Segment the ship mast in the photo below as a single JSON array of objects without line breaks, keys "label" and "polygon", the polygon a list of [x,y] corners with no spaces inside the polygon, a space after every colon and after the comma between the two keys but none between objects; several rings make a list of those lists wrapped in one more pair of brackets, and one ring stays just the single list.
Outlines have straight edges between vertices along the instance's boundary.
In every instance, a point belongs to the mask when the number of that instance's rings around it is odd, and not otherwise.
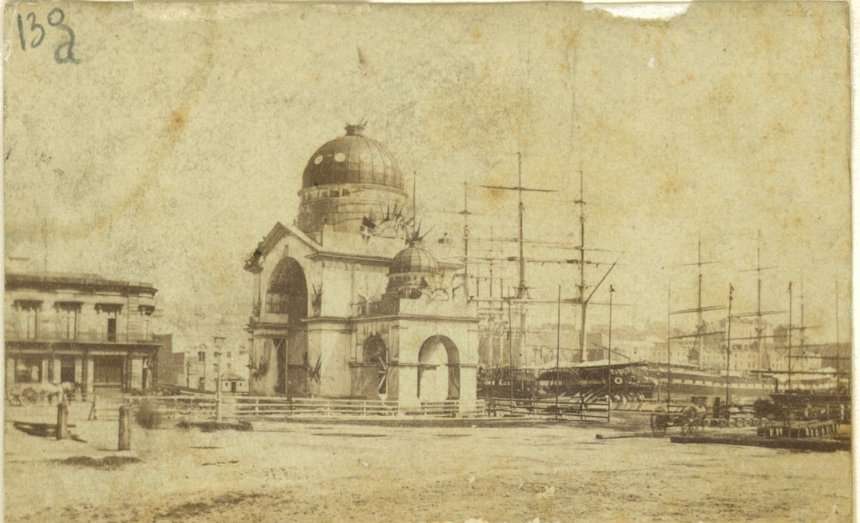
[{"label": "ship mast", "polygon": [[727,326],[726,359],[725,393],[726,411],[726,418],[730,419],[730,402],[731,398],[730,393],[730,362],[732,346],[731,328],[732,324],[732,305],[734,297],[734,287],[730,282],[729,287]]},{"label": "ship mast", "polygon": [[761,369],[762,365],[762,338],[764,327],[762,316],[761,298],[762,290],[762,280],[761,273],[763,269],[761,265],[761,231],[758,230],[757,235],[756,258],[756,265],[755,269],[757,277],[757,291],[756,322],[755,329],[757,340],[757,364]]},{"label": "ship mast", "polygon": [[586,350],[585,345],[587,314],[587,308],[593,296],[600,286],[617,264],[617,260],[613,262],[594,287],[589,295],[585,295],[586,289],[590,287],[586,282],[585,269],[586,265],[598,265],[602,264],[585,259],[586,250],[602,250],[586,248],[585,221],[586,223],[585,208],[586,202],[584,198],[584,174],[580,169],[579,198],[573,202],[579,209],[578,215],[580,239],[579,245],[573,248],[579,252],[578,260],[564,260],[568,263],[575,263],[579,265],[579,280],[577,286],[577,300],[580,306],[580,314],[579,343],[580,361],[586,361]]},{"label": "ship mast", "polygon": [[671,308],[671,281],[669,281],[667,293],[667,333],[666,337],[667,357],[667,377],[666,400],[666,412],[670,412],[671,400],[671,387],[672,383],[671,362],[671,342],[672,338],[671,331],[671,317],[672,313]]},{"label": "ship mast", "polygon": [[[463,216],[464,222],[463,226],[464,274],[464,293],[467,301],[471,300],[469,266],[469,216],[471,213],[468,207],[468,182],[464,180],[463,185],[463,210],[459,212]],[[489,285],[492,291],[492,278]],[[476,282],[479,289],[480,287],[480,282]]]},{"label": "ship mast", "polygon": [[585,342],[586,314],[585,289],[585,216],[584,207],[585,209],[583,171],[580,169],[580,185],[579,199],[573,202],[578,205],[579,211],[580,243],[578,247],[579,255],[579,281],[577,287],[580,306],[580,326],[579,339],[580,361],[586,361]]},{"label": "ship mast", "polygon": [[[493,290],[494,268],[494,260],[491,255],[489,262],[489,296],[492,301],[493,295]],[[491,252],[495,252],[494,237],[494,231],[492,226],[490,226],[490,232]]]},{"label": "ship mast", "polygon": [[[494,263],[498,261],[516,262],[518,267],[518,283],[513,295],[505,296],[503,292],[498,299],[508,303],[510,317],[512,302],[518,303],[520,307],[519,346],[521,350],[526,344],[526,307],[530,304],[544,303],[546,300],[534,299],[529,296],[526,272],[526,263],[553,264],[579,264],[579,274],[578,291],[575,298],[562,300],[562,303],[580,306],[580,321],[579,354],[582,361],[586,360],[585,347],[585,327],[587,316],[587,308],[593,296],[617,264],[617,260],[613,263],[587,260],[584,252],[597,249],[589,249],[584,246],[585,233],[584,192],[583,175],[580,171],[580,196],[573,203],[579,205],[580,241],[578,245],[555,241],[526,240],[524,229],[525,204],[523,199],[525,192],[553,193],[557,190],[529,187],[523,184],[522,154],[517,151],[517,186],[478,185],[483,189],[516,191],[518,198],[518,228],[516,238],[498,239],[493,236],[492,231],[489,240],[492,246],[495,242],[517,242],[517,256],[499,257],[492,255],[488,257],[471,256],[469,260],[479,260],[488,261],[490,265],[490,278],[492,286]],[[525,251],[527,243],[547,246],[548,248],[569,249],[577,251],[576,258],[542,258],[528,257]],[[597,283],[592,287],[586,284],[585,265],[610,265]],[[468,235],[469,242],[487,241],[487,238],[476,238]],[[489,302],[495,301],[491,293]],[[586,289],[591,289],[590,293],[586,294]]]},{"label": "ship mast", "polygon": [[764,338],[774,338],[774,336],[764,336],[765,327],[764,316],[774,314],[784,314],[785,310],[772,310],[766,311],[762,309],[762,287],[763,283],[762,272],[777,268],[776,266],[767,266],[765,267],[761,265],[761,253],[762,235],[760,229],[757,233],[756,248],[756,264],[754,268],[748,269],[741,272],[756,272],[757,295],[756,309],[753,313],[739,314],[735,314],[735,318],[751,316],[755,318],[755,335],[753,338],[757,344],[756,348],[757,352],[757,365],[760,369],[764,369]]},{"label": "ship mast", "polygon": [[524,213],[525,209],[522,196],[524,188],[522,184],[522,153],[517,151],[518,184],[516,187],[518,198],[518,241],[519,257],[518,261],[519,265],[519,282],[517,290],[517,298],[523,298],[527,297],[527,289],[525,277],[524,235]]},{"label": "ship mast", "polygon": [[722,331],[706,332],[706,323],[704,319],[704,312],[722,310],[726,307],[720,306],[709,306],[703,305],[702,295],[703,293],[703,266],[717,263],[717,261],[702,259],[702,243],[700,237],[697,242],[697,258],[695,262],[680,264],[680,266],[693,266],[697,267],[697,294],[696,307],[693,308],[671,311],[671,315],[696,313],[696,322],[695,333],[686,335],[675,336],[674,339],[693,339],[697,351],[696,358],[697,367],[701,369],[703,366],[704,340],[706,336],[725,333]]},{"label": "ship mast", "polygon": [[803,277],[801,280],[800,311],[800,325],[799,329],[800,333],[800,352],[801,356],[805,356],[806,329],[805,320],[805,287]]},{"label": "ship mast", "polygon": [[840,341],[839,318],[839,288],[838,279],[835,282],[835,314],[836,348],[836,386],[837,394],[840,390],[841,382],[841,354]]},{"label": "ship mast", "polygon": [[[509,307],[509,320],[510,318],[510,301],[515,298],[520,304],[519,318],[520,324],[518,345],[519,349],[519,357],[522,357],[522,351],[525,346],[526,324],[526,310],[525,303],[528,299],[528,287],[526,282],[524,224],[525,207],[523,197],[523,192],[532,192],[549,193],[556,192],[555,190],[529,187],[523,186],[522,153],[517,151],[517,185],[513,186],[487,185],[479,185],[483,188],[494,190],[516,191],[518,198],[518,233],[517,237],[518,253],[516,260],[518,264],[518,283],[515,295],[507,298]],[[513,359],[512,348],[508,353]],[[511,361],[512,367],[515,362]]]},{"label": "ship mast", "polygon": [[788,321],[788,353],[787,364],[788,378],[787,391],[791,391],[792,369],[792,332],[793,328],[792,324],[793,318],[793,282],[790,281],[788,287],[789,304]]}]

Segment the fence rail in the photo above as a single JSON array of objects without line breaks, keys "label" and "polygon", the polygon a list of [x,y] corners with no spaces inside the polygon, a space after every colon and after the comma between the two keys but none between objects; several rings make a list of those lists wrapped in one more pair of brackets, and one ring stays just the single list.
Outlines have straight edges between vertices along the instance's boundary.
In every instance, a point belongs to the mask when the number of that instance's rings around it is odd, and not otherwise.
[{"label": "fence rail", "polygon": [[518,398],[490,398],[485,400],[488,416],[496,416],[500,415],[586,421],[607,421],[609,414],[609,403],[604,399],[592,399],[584,398],[542,399]]},{"label": "fence rail", "polygon": [[288,399],[282,398],[241,396],[227,399],[224,403],[226,415],[232,415],[239,419],[260,419],[276,417],[307,416],[311,415],[334,416],[392,416],[398,414],[400,404],[396,401],[311,398],[296,398]]},{"label": "fence rail", "polygon": [[[289,398],[257,396],[223,396],[221,402],[221,418],[227,420],[266,420],[305,417],[392,417],[396,416],[419,417],[520,417],[598,422],[608,420],[610,405],[604,398],[564,398],[557,401],[552,399],[488,398],[466,403],[456,400],[423,402],[413,405],[403,405],[397,400],[336,399],[326,398]],[[217,410],[217,399],[211,395],[192,395],[185,394],[169,396],[133,396],[122,400],[100,401],[96,407],[97,418],[105,420],[116,419],[119,406],[128,404],[135,412],[145,408],[161,415],[163,419],[194,420],[215,419]]]}]

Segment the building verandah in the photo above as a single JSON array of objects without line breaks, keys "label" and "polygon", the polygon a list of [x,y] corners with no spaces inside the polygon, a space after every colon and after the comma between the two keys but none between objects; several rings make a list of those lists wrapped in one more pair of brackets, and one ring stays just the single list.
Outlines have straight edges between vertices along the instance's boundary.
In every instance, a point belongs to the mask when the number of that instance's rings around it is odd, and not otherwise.
[{"label": "building verandah", "polygon": [[145,390],[153,386],[154,380],[155,359],[158,346],[137,346],[127,349],[91,347],[81,347],[76,344],[45,342],[21,343],[8,342],[6,347],[5,364],[5,380],[7,390],[19,388],[24,389],[28,385],[73,383],[83,397],[102,391],[128,392],[134,390]]}]

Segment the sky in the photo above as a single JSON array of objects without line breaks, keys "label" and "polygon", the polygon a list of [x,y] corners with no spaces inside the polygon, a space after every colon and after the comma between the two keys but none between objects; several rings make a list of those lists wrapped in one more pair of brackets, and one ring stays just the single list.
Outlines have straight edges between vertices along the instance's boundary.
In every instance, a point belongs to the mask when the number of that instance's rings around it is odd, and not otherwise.
[{"label": "sky", "polygon": [[[735,311],[755,309],[754,258],[759,230],[764,271],[763,309],[788,309],[788,281],[794,281],[796,322],[802,284],[809,337],[823,341],[835,338],[838,285],[842,336],[849,330],[851,270],[848,45],[847,6],[837,3],[695,3],[671,20],[632,20],[570,4],[483,6],[304,5],[64,4],[64,23],[74,31],[76,64],[56,64],[54,51],[69,36],[51,25],[40,47],[21,49],[15,14],[46,19],[49,7],[7,6],[5,92],[5,252],[40,270],[89,272],[155,283],[164,332],[196,330],[199,323],[233,324],[238,333],[250,310],[251,280],[241,263],[276,221],[291,223],[296,214],[303,167],[318,146],[342,133],[345,123],[368,120],[366,134],[386,144],[407,177],[415,175],[419,213],[437,234],[460,235],[464,180],[468,183],[474,237],[516,235],[516,196],[480,188],[480,184],[515,184],[519,151],[525,184],[558,192],[526,195],[525,235],[528,239],[579,242],[576,200],[582,172],[586,201],[587,245],[607,249],[589,254],[595,261],[620,261],[606,280],[618,291],[615,321],[639,325],[665,319],[668,284],[672,283],[672,309],[694,306],[696,273],[692,267],[700,238],[704,259],[720,262],[705,266],[704,304],[726,305],[729,285],[735,286]],[[536,299],[575,294],[574,266],[529,265],[526,279]],[[595,307],[591,321],[604,323],[607,310]],[[533,249],[534,257],[558,257],[562,253]],[[587,273],[592,283],[602,275],[602,266]],[[605,285],[594,298],[606,300]]]}]

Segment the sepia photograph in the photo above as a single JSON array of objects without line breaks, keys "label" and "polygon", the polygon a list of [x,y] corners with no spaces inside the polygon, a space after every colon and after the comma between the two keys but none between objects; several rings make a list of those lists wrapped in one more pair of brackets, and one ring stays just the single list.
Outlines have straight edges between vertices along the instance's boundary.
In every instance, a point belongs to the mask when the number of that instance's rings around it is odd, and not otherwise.
[{"label": "sepia photograph", "polygon": [[854,517],[852,469],[852,105],[850,16],[848,2],[535,3],[152,2],[5,2],[3,30],[4,355],[3,516],[9,522],[649,522],[852,522]]}]

